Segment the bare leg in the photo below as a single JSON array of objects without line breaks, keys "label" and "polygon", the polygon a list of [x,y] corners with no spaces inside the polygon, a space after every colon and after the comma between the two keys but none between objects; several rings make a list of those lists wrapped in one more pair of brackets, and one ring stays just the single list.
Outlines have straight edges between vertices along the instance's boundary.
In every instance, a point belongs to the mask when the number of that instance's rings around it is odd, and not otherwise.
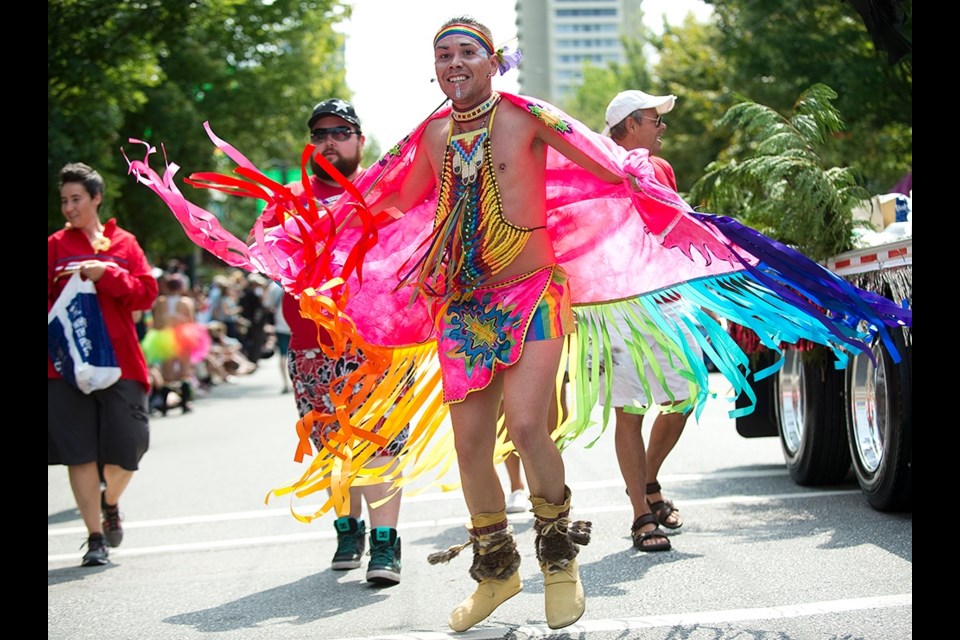
[{"label": "bare leg", "polygon": [[[506,457],[503,464],[507,472],[511,492],[518,491],[525,491],[526,487],[521,472],[521,465],[518,453],[515,450]],[[547,430],[548,434],[552,434],[553,430],[558,426],[560,419],[559,415],[562,410],[563,417],[566,415],[565,388],[561,386],[561,393],[560,400],[561,406],[559,410],[556,398],[556,393],[554,390],[548,410]],[[509,441],[509,435],[507,439]]]},{"label": "bare leg", "polygon": [[[360,487],[364,499],[367,504],[371,528],[380,527],[396,528],[399,516],[402,490],[398,491],[384,503],[378,506],[373,506],[374,504],[390,495],[391,487],[391,482],[384,482],[374,485]],[[380,456],[371,460],[367,466],[378,467],[396,461],[392,456]]]},{"label": "bare leg", "polygon": [[[347,515],[357,520],[360,520],[362,516],[363,496],[363,492],[361,487],[351,485],[349,490],[350,500],[350,509]],[[327,495],[332,496],[333,494],[332,489],[328,487],[327,490]]]},{"label": "bare leg", "polygon": [[470,515],[470,527],[474,558],[470,574],[477,582],[476,591],[457,605],[451,613],[448,623],[451,629],[458,632],[464,631],[486,618],[501,604],[523,590],[519,572],[520,556],[506,519],[505,498],[493,459],[496,440],[496,425],[500,409],[503,384],[503,375],[496,375],[487,388],[469,393],[463,402],[449,404],[450,417],[453,427],[461,484],[466,505]]},{"label": "bare leg", "polygon": [[656,418],[651,429],[647,449],[647,470],[650,481],[657,479],[661,466],[668,455],[676,445],[684,429],[689,414],[671,413],[660,413]]},{"label": "bare leg", "polygon": [[162,374],[165,384],[172,384],[180,380],[180,376],[178,366],[178,361],[175,357],[163,361],[161,365]]},{"label": "bare leg", "polygon": [[511,492],[516,491],[521,491],[525,490],[525,485],[522,477],[521,470],[520,459],[515,450],[508,455],[503,464],[507,472]]},{"label": "bare leg", "polygon": [[461,402],[449,404],[450,417],[453,428],[460,478],[466,505],[471,515],[482,513],[495,513],[505,509],[505,499],[493,459],[496,437],[496,425],[503,384],[503,376],[498,374],[487,388],[472,392]]},{"label": "bare leg", "polygon": [[185,354],[179,359],[177,368],[179,375],[179,379],[182,381],[189,381],[193,375],[193,363],[191,362],[189,354]]},{"label": "bare leg", "polygon": [[[511,493],[518,491],[525,491],[525,486],[521,471],[520,459],[518,453],[514,449],[505,459],[503,463],[507,473],[510,490]],[[503,417],[503,407],[501,402],[498,414],[498,420]],[[511,441],[508,434],[505,441]]]},{"label": "bare leg", "polygon": [[[562,459],[554,442],[550,439],[548,418],[553,386],[563,344],[561,339],[528,342],[518,362],[497,376],[487,388],[469,394],[463,402],[450,405],[462,487],[474,530],[495,526],[500,522],[507,528],[504,497],[493,460],[497,416],[502,403],[508,433],[519,454],[530,490],[535,512],[539,505],[538,521],[557,521],[569,506]],[[549,625],[555,629],[578,620],[583,611],[583,592],[575,559],[571,556],[557,565],[540,563],[544,573],[545,609]],[[485,618],[500,604],[522,590],[518,572],[510,568],[508,578],[497,578],[494,572],[481,574],[476,592],[460,604],[451,615],[449,625],[456,631],[464,631]],[[480,546],[494,544],[507,552],[498,562],[519,562],[510,528],[494,532],[478,534],[474,541],[475,559],[473,571],[487,570],[493,555],[480,553]],[[558,539],[562,535],[571,546],[566,530],[555,524],[548,531]],[[505,534],[495,541],[490,536]]]},{"label": "bare leg", "polygon": [[[661,413],[656,418],[651,429],[646,457],[648,482],[656,481],[663,462],[676,445],[684,429],[689,414],[671,413]],[[683,522],[678,513],[672,513],[665,523],[674,526],[678,525]],[[653,503],[664,500],[661,492],[654,492],[646,495],[646,499]]]},{"label": "bare leg", "polygon": [[280,372],[282,383],[282,392],[285,393],[289,390],[290,386],[289,382],[288,365],[287,366],[288,359],[288,355],[279,354],[278,361],[279,359]]},{"label": "bare leg", "polygon": [[[133,476],[134,472],[126,470],[119,466],[111,464],[105,464],[103,472],[106,486],[105,491],[105,500],[108,505],[117,505],[122,494],[125,490]],[[99,500],[98,502],[97,509],[99,514]]]},{"label": "bare leg", "polygon": [[559,399],[559,405],[558,407],[557,394],[555,388],[553,393],[548,418],[548,428],[550,433],[568,416],[568,410],[566,402],[566,376],[560,386]]},{"label": "bare leg", "polygon": [[563,346],[563,339],[526,342],[522,358],[504,374],[504,404],[507,428],[520,455],[529,488],[536,535],[534,543],[537,559],[544,577],[544,608],[548,626],[553,629],[565,627],[577,621],[585,610],[585,597],[577,560],[577,544],[589,543],[589,523],[569,520],[571,494],[566,485],[564,463],[558,448],[550,436],[550,405],[557,406],[556,378]]},{"label": "bare leg", "polygon": [[79,511],[89,534],[103,533],[101,518],[100,491],[100,477],[96,461],[77,465],[68,465],[68,475]]},{"label": "bare leg", "polygon": [[553,504],[563,504],[565,497],[565,478],[563,460],[556,445],[550,438],[549,433],[552,429],[548,421],[551,405],[556,405],[554,386],[562,348],[562,339],[526,342],[523,355],[515,365],[502,373],[504,409],[508,432],[520,456],[530,493],[544,499]]},{"label": "bare leg", "polygon": [[[645,496],[646,478],[646,455],[642,431],[643,415],[625,412],[622,407],[615,407],[615,448],[619,465],[627,490],[633,511],[633,522],[645,515],[651,515],[651,510]],[[650,537],[640,542],[640,547],[662,547],[664,543],[664,535]],[[635,532],[631,529],[634,536],[651,532],[658,528],[656,521],[651,517],[650,522],[640,525]]]},{"label": "bare leg", "polygon": [[626,487],[633,510],[633,520],[650,511],[645,496],[646,474],[646,454],[642,431],[643,415],[624,412],[623,407],[615,407],[615,449],[619,465]]},{"label": "bare leg", "polygon": [[[376,484],[361,487],[367,507],[370,522],[369,531],[370,556],[366,577],[367,582],[384,585],[394,585],[400,582],[400,571],[401,541],[397,528],[401,499],[401,491],[394,492],[392,481],[383,481]],[[370,460],[367,466],[371,468],[387,467],[382,473],[386,474],[394,469],[396,462],[395,457],[383,455]]]}]

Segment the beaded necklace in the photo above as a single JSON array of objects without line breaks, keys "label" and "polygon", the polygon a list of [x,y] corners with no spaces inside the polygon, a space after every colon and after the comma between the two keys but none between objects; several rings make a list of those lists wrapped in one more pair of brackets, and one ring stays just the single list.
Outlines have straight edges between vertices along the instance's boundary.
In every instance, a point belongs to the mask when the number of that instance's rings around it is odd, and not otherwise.
[{"label": "beaded necklace", "polygon": [[458,134],[449,138],[449,148],[453,151],[452,164],[453,173],[458,176],[464,185],[469,185],[475,181],[484,160],[484,144],[488,137],[488,131],[485,126],[480,129]]},{"label": "beaded necklace", "polygon": [[459,122],[465,122],[477,119],[490,111],[497,103],[500,97],[500,93],[493,92],[490,97],[479,105],[468,111],[458,111],[453,107],[451,114],[454,121]]}]

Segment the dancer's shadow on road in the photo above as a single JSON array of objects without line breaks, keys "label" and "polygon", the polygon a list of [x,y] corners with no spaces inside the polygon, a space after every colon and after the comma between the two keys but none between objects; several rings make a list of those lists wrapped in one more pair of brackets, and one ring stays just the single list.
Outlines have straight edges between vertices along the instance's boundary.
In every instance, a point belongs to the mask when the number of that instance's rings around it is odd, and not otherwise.
[{"label": "dancer's shadow on road", "polygon": [[[266,628],[275,624],[288,624],[293,625],[308,624],[318,620],[347,613],[378,604],[389,597],[389,589],[364,582],[340,581],[345,577],[344,573],[327,569],[294,582],[256,593],[208,609],[175,615],[164,619],[164,623],[189,626],[200,632],[219,632],[258,627]],[[321,599],[317,594],[325,594]],[[310,606],[303,606],[308,601]]]}]

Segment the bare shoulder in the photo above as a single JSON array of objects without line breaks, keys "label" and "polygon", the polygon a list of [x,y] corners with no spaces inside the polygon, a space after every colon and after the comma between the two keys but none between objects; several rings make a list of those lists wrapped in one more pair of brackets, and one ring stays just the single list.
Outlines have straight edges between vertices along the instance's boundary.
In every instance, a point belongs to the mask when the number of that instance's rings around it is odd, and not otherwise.
[{"label": "bare shoulder", "polygon": [[428,123],[424,131],[422,138],[428,147],[433,147],[439,144],[445,146],[450,129],[450,120],[446,118],[435,118]]},{"label": "bare shoulder", "polygon": [[184,295],[179,298],[177,305],[177,310],[179,314],[193,316],[196,306],[196,302],[191,296]]},{"label": "bare shoulder", "polygon": [[494,117],[492,134],[494,140],[509,140],[514,149],[529,148],[533,141],[542,137],[542,123],[531,115],[528,111],[506,100],[501,100],[497,107],[496,113]]},{"label": "bare shoulder", "polygon": [[495,122],[506,123],[512,127],[525,128],[532,130],[538,126],[539,122],[536,118],[532,117],[530,112],[508,100],[500,100],[496,109]]},{"label": "bare shoulder", "polygon": [[152,309],[151,308],[154,326],[157,328],[165,328],[168,316],[167,303],[167,295],[158,295],[154,302]]},{"label": "bare shoulder", "polygon": [[425,152],[429,160],[431,166],[435,169],[440,163],[448,141],[451,120],[447,118],[437,118],[430,121],[425,128],[420,141],[417,153]]}]

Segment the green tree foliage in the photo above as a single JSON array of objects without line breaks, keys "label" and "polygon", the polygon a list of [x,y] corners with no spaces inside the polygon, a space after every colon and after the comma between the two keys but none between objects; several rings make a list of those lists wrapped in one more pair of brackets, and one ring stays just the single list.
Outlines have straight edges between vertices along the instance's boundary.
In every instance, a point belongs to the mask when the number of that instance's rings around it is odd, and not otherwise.
[{"label": "green tree foliage", "polygon": [[689,14],[679,27],[665,26],[662,36],[649,41],[658,53],[653,76],[657,81],[648,92],[678,95],[678,100],[672,112],[665,118],[668,124],[663,140],[663,154],[673,166],[681,193],[688,192],[693,183],[702,176],[705,167],[721,153],[729,138],[729,132],[719,125],[719,121],[725,111],[736,101],[727,89],[725,81],[731,72],[727,59],[716,55],[718,32],[712,23],[699,23]]},{"label": "green tree foliage", "polygon": [[[668,24],[662,37],[644,28],[639,30],[635,37],[622,40],[626,53],[626,64],[612,64],[602,69],[586,65],[583,84],[563,102],[562,107],[596,131],[603,130],[606,106],[615,94],[626,89],[639,89],[657,95],[673,94],[679,96],[675,108],[665,118],[667,129],[663,139],[662,155],[669,160],[675,171],[680,192],[685,193],[702,174],[705,166],[717,157],[729,137],[729,132],[719,130],[717,122],[727,108],[733,104],[726,92],[718,90],[729,72],[724,62],[713,54],[718,34],[712,25],[699,23],[689,15],[679,29],[683,33],[682,40]],[[646,51],[650,51],[661,59],[669,55],[671,65],[651,64]]]},{"label": "green tree foliage", "polygon": [[[643,50],[643,39],[631,39],[623,41],[627,51],[627,64],[619,65],[612,63],[604,68],[595,67],[589,60],[584,63],[583,83],[562,102],[561,107],[566,111],[596,131],[601,131],[605,125],[605,113],[606,107],[612,97],[627,87],[634,88],[653,85],[648,68],[648,63]],[[655,36],[649,31],[641,29],[647,39]]]},{"label": "green tree foliage", "polygon": [[[786,3],[779,0],[705,0],[714,7],[716,26],[720,33],[715,55],[725,60],[731,72],[725,83],[729,91],[782,112],[789,110],[795,97],[813,84],[822,83],[837,90],[836,108],[843,114],[847,126],[844,132],[836,134],[837,144],[825,150],[825,161],[835,166],[851,166],[865,188],[872,193],[884,193],[912,167],[912,54],[907,54],[892,64],[887,52],[878,48],[862,17],[849,0],[828,1],[802,0]],[[899,9],[905,19],[897,28],[907,40],[912,41],[912,0],[879,0],[868,4]]]},{"label": "green tree foliage", "polygon": [[202,127],[208,121],[215,134],[233,144],[261,169],[298,163],[305,140],[305,124],[314,103],[331,95],[351,97],[345,81],[342,37],[332,26],[349,16],[349,7],[338,0],[50,0],[48,6],[48,234],[62,226],[56,177],[63,163],[82,160],[98,169],[107,181],[106,213],[137,234],[152,260],[191,253],[194,248],[162,202],[128,175],[121,149],[131,158],[142,158],[146,147],[128,142],[130,138],[142,140],[158,148],[150,164],[160,171],[164,154],[183,168],[175,180],[187,197],[202,206],[218,209],[227,228],[238,234],[248,229],[256,213],[256,203],[231,200],[218,206],[213,192],[185,185],[181,180],[194,171],[233,171],[235,164],[216,151]]},{"label": "green tree foliage", "polygon": [[746,224],[779,241],[792,246],[813,259],[822,260],[851,248],[853,222],[851,210],[869,195],[856,182],[852,169],[827,167],[818,149],[844,127],[834,103],[838,95],[829,87],[818,83],[801,94],[787,118],[770,107],[751,102],[740,103],[730,108],[719,124],[737,131],[724,159],[710,164],[705,175],[691,188],[690,199],[708,211],[733,215]]},{"label": "green tree foliage", "polygon": [[[834,142],[819,149],[826,166],[849,166],[869,193],[884,193],[912,168],[912,53],[891,62],[887,52],[879,49],[851,0],[824,2],[817,0],[703,0],[714,8],[714,16],[705,24],[689,16],[679,25],[665,24],[661,37],[642,29],[626,40],[628,62],[588,73],[581,88],[561,106],[599,131],[606,105],[614,94],[625,89],[640,89],[656,94],[677,94],[677,105],[668,117],[662,154],[674,166],[681,194],[702,177],[707,164],[721,157],[732,132],[720,125],[722,117],[733,104],[748,100],[788,113],[797,95],[818,82],[837,89],[836,109],[845,116],[846,129],[830,134]],[[897,6],[905,20],[896,26],[908,41],[912,40],[912,0],[885,0],[872,4]]]}]

